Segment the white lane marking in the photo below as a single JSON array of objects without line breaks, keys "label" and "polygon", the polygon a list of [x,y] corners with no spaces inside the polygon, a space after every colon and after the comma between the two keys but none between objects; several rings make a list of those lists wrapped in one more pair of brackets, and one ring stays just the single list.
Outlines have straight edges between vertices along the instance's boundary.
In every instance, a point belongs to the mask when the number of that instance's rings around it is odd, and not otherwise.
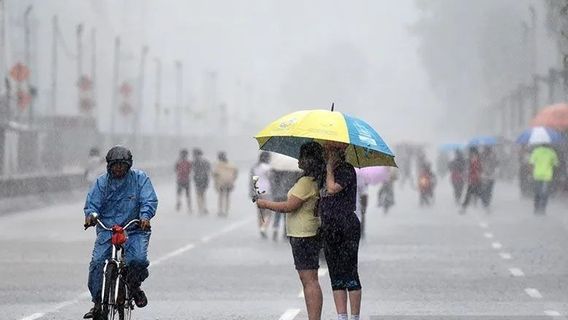
[{"label": "white lane marking", "polygon": [[46,314],[44,313],[37,313],[33,314],[29,316],[22,319],[23,320],[33,320],[38,319],[44,316]]},{"label": "white lane marking", "polygon": [[299,314],[300,310],[301,309],[288,309],[280,316],[279,320],[292,320]]},{"label": "white lane marking", "polygon": [[318,277],[323,277],[328,273],[328,269],[326,268],[321,268],[319,269],[318,270]]},{"label": "white lane marking", "polygon": [[543,312],[545,313],[544,314],[548,316],[553,316],[553,317],[557,316],[561,316],[561,314],[557,311],[551,310],[547,310]]},{"label": "white lane marking", "polygon": [[488,239],[491,239],[495,236],[491,233],[487,232],[485,234],[484,232],[484,237]]},{"label": "white lane marking", "polygon": [[509,260],[512,259],[512,255],[508,253],[502,252],[498,254],[501,256],[500,257],[505,260]]},{"label": "white lane marking", "polygon": [[480,227],[485,229],[488,228],[488,224],[484,222],[480,222],[479,225]]},{"label": "white lane marking", "polygon": [[195,248],[195,244],[191,243],[190,243],[186,245],[185,246],[175,250],[155,260],[151,263],[151,266],[155,266],[160,264],[176,256],[178,256],[186,252]]},{"label": "white lane marking", "polygon": [[[51,308],[43,312],[34,313],[31,315],[20,319],[23,320],[33,320],[41,318],[50,313],[54,313],[67,306],[77,303],[82,300],[90,297],[89,291],[84,291],[75,298],[58,304]],[[149,267],[150,268],[172,258],[192,249],[197,245],[190,243],[165,255],[153,261]],[[250,222],[250,218],[232,224],[226,227],[220,231],[213,234],[209,236],[210,240],[220,236],[225,233],[229,232],[242,226]]]},{"label": "white lane marking", "polygon": [[518,277],[522,277],[526,275],[524,273],[521,269],[517,268],[509,268],[510,273],[514,276]]},{"label": "white lane marking", "polygon": [[305,297],[303,289],[301,289],[298,295],[299,298],[304,298]]},{"label": "white lane marking", "polygon": [[501,249],[503,247],[501,243],[497,242],[493,242],[492,245],[493,248],[496,249]]},{"label": "white lane marking", "polygon": [[529,296],[536,299],[540,299],[543,298],[543,297],[540,292],[536,289],[532,288],[526,288],[525,291]]}]

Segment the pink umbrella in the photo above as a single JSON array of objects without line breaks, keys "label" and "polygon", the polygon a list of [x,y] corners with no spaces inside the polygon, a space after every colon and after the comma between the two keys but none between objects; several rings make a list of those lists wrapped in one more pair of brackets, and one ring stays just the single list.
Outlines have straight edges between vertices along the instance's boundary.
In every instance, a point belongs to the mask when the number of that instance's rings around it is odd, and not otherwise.
[{"label": "pink umbrella", "polygon": [[373,185],[385,182],[390,178],[390,172],[388,167],[378,166],[373,167],[355,168],[357,176],[358,185]]}]

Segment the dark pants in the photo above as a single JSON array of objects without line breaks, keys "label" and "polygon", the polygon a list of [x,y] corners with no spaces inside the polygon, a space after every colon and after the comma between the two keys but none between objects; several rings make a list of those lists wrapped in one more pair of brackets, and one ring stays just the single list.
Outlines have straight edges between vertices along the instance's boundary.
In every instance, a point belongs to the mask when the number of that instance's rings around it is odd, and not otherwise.
[{"label": "dark pants", "polygon": [[454,194],[454,198],[457,203],[461,200],[464,188],[464,182],[462,181],[453,181],[452,183]]},{"label": "dark pants", "polygon": [[483,182],[482,186],[481,199],[484,206],[487,207],[490,205],[493,197],[494,181],[495,180],[488,180],[484,182]]},{"label": "dark pants", "polygon": [[347,290],[349,291],[361,289],[361,283],[359,279],[358,268],[358,256],[359,244],[361,236],[361,228],[360,223],[354,213],[343,213],[345,216],[350,215],[345,220],[338,223],[327,223],[322,220],[322,234],[324,246],[324,252],[328,267],[331,282],[332,290]]},{"label": "dark pants", "polygon": [[549,182],[541,181],[535,181],[534,186],[535,184],[535,189],[534,208],[535,212],[539,211],[543,213],[546,209],[547,204],[548,200],[550,183]]},{"label": "dark pants", "polygon": [[464,201],[462,205],[463,208],[467,208],[469,204],[473,197],[480,197],[480,191],[481,187],[480,184],[468,184],[466,193]]}]

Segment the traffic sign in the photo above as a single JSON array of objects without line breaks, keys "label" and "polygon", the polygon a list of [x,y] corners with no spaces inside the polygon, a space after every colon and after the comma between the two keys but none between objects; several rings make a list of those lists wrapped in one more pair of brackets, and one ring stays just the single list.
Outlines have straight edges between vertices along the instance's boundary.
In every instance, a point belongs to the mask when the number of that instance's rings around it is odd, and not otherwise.
[{"label": "traffic sign", "polygon": [[18,108],[22,111],[25,111],[30,104],[32,99],[32,97],[28,92],[21,89],[20,89],[16,92],[17,104]]},{"label": "traffic sign", "polygon": [[18,82],[22,82],[28,79],[28,78],[30,74],[29,68],[24,65],[23,64],[18,62],[12,67],[10,71],[10,75],[12,79]]},{"label": "traffic sign", "polygon": [[127,82],[123,82],[119,90],[121,94],[125,97],[129,97],[130,96],[132,92],[132,88]]}]

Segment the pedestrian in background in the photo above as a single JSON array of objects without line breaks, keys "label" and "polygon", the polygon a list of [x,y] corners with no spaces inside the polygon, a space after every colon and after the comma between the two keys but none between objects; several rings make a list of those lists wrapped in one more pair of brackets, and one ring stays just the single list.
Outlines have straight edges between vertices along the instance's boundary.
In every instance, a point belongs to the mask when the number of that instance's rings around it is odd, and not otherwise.
[{"label": "pedestrian in background", "polygon": [[359,320],[362,289],[358,272],[358,252],[361,235],[361,225],[355,213],[357,197],[357,181],[355,169],[352,165],[346,162],[346,144],[329,142],[325,144],[326,172],[326,182],[321,194],[320,205],[320,210],[322,222],[322,234],[325,257],[327,262],[338,320],[348,320],[347,303],[350,302],[351,320]]},{"label": "pedestrian in background", "polygon": [[175,165],[176,179],[177,188],[176,209],[179,211],[181,207],[181,195],[184,190],[187,202],[187,208],[189,213],[192,213],[191,196],[190,175],[192,167],[192,163],[188,159],[188,152],[186,149],[182,149],[179,154],[179,158]]},{"label": "pedestrian in background", "polygon": [[208,214],[206,198],[206,192],[209,185],[209,179],[211,168],[209,161],[204,158],[202,150],[198,148],[193,149],[193,175],[197,198],[197,206],[199,214]]},{"label": "pedestrian in background", "polygon": [[454,193],[454,198],[456,203],[460,203],[462,196],[465,183],[466,169],[467,163],[462,151],[460,150],[456,150],[454,159],[449,163],[450,178]]},{"label": "pedestrian in background", "polygon": [[295,266],[303,286],[303,289],[309,320],[321,320],[322,305],[323,301],[322,293],[318,278],[319,260],[319,253],[321,249],[321,244],[318,232],[320,225],[320,219],[317,214],[319,191],[324,185],[325,173],[325,162],[321,145],[315,142],[309,142],[301,145],[298,163],[299,168],[303,170],[303,174],[288,192],[288,200],[279,202],[275,202],[264,199],[257,200],[258,209],[267,209],[286,214],[286,228],[292,250]]},{"label": "pedestrian in background", "polygon": [[226,217],[228,214],[230,203],[230,195],[234,187],[234,184],[237,178],[238,173],[238,169],[232,164],[228,160],[225,152],[222,151],[218,153],[218,162],[216,163],[212,173],[214,181],[214,186],[218,193],[218,215],[221,216]]},{"label": "pedestrian in background", "polygon": [[478,150],[476,146],[471,146],[469,150],[469,160],[468,179],[468,183],[465,198],[461,208],[460,213],[464,214],[466,210],[473,198],[479,198],[480,194],[481,184],[481,171],[482,169]]},{"label": "pedestrian in background", "polygon": [[[272,200],[271,193],[272,188],[271,183],[271,179],[272,169],[269,163],[270,163],[271,156],[269,152],[264,151],[260,153],[258,161],[251,169],[250,176],[251,185],[249,195],[251,198],[258,197],[261,199]],[[262,238],[267,238],[267,231],[271,221],[271,211],[267,209],[262,209],[258,208],[258,227]],[[259,196],[252,183],[252,179],[253,175],[259,177],[256,187],[261,194]]]},{"label": "pedestrian in background", "polygon": [[555,169],[559,164],[559,160],[555,150],[547,145],[540,145],[535,147],[531,153],[529,162],[532,165],[535,190],[534,203],[534,214],[545,214],[550,190],[550,185],[553,179]]},{"label": "pedestrian in background", "polygon": [[485,147],[480,157],[481,165],[481,199],[484,207],[489,210],[491,202],[492,202],[494,186],[498,163],[498,161],[492,146],[485,146]]},{"label": "pedestrian in background", "polygon": [[[271,166],[272,170],[270,175],[271,181],[272,200],[278,202],[287,201],[287,194],[288,192],[301,176],[302,174],[298,167],[297,160],[290,157],[278,154],[273,154],[271,158]],[[285,223],[281,223],[281,220],[284,220],[284,214],[278,212],[274,212],[273,219],[273,241],[277,241],[281,229],[282,231],[282,236],[285,240],[287,237],[285,227],[286,229]]]}]

